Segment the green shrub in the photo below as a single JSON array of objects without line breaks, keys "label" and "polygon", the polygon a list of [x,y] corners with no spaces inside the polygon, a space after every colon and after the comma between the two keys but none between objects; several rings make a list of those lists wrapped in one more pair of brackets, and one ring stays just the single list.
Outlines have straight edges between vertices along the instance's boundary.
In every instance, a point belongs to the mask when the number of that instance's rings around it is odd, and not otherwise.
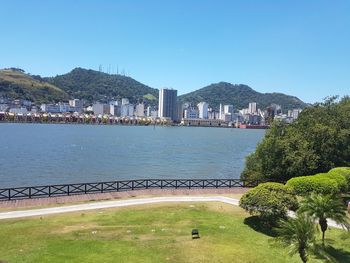
[{"label": "green shrub", "polygon": [[240,200],[240,206],[247,211],[252,215],[256,215],[260,216],[263,221],[270,224],[274,222],[278,219],[286,216],[286,214],[289,209],[296,210],[298,205],[297,199],[292,193],[285,185],[278,183],[263,183],[245,193]]},{"label": "green shrub", "polygon": [[[321,175],[336,181],[338,185],[340,192],[347,192],[349,188],[348,182],[346,177],[341,171],[336,169],[333,169],[328,172],[329,173],[323,174]],[[316,176],[318,176],[317,174]]]},{"label": "green shrub", "polygon": [[336,174],[344,176],[345,179],[347,184],[347,188],[346,191],[349,191],[350,189],[350,167],[336,167],[338,168],[334,168],[329,171],[329,173],[335,174],[336,172]]},{"label": "green shrub", "polygon": [[332,194],[339,193],[340,191],[337,181],[333,179],[329,178],[329,176],[322,176],[322,174],[318,174],[317,176],[306,176],[296,177],[291,179],[287,181],[286,186],[288,188],[295,194],[305,196],[303,195],[308,195],[312,192],[314,192],[320,194]]}]

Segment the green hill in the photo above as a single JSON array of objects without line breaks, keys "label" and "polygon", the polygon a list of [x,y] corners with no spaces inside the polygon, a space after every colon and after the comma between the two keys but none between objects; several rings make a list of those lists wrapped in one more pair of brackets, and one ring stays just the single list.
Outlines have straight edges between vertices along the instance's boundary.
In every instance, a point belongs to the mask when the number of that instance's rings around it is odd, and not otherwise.
[{"label": "green hill", "polygon": [[4,69],[0,70],[0,96],[6,97],[14,99],[25,99],[30,100],[39,104],[49,102],[56,102],[62,100],[67,100],[69,96],[66,92],[52,84],[46,82],[38,76],[33,76],[26,74],[23,70],[19,69],[12,68],[10,69]]},{"label": "green hill", "polygon": [[208,103],[211,107],[218,108],[220,103],[225,104],[233,104],[236,109],[247,108],[250,101],[251,102],[257,102],[259,108],[264,109],[272,103],[281,105],[284,111],[289,109],[298,108],[305,108],[306,104],[302,101],[296,97],[287,95],[280,93],[260,93],[254,90],[248,86],[240,84],[238,85],[225,82],[220,82],[218,83],[209,85],[201,89],[183,95],[179,97],[179,101],[184,102],[188,102],[196,105],[198,102],[204,101]]},{"label": "green hill", "polygon": [[[129,77],[117,74],[109,74],[97,71],[80,68],[76,68],[66,74],[53,77],[43,78],[36,76],[25,74],[23,70],[13,68],[11,69],[0,70],[0,96],[14,98],[27,99],[37,103],[63,101],[72,98],[84,99],[90,102],[98,101],[107,102],[110,100],[120,98],[127,98],[133,103],[142,100],[152,105],[157,105],[158,101],[158,90],[143,84]],[[219,82],[178,97],[179,102],[188,102],[195,105],[201,101],[205,101],[209,103],[211,107],[218,108],[220,103],[225,104],[233,104],[235,108],[239,109],[248,107],[248,102],[257,102],[259,108],[264,109],[272,103],[280,104],[284,111],[293,108],[303,108],[307,105],[299,99],[295,97],[279,93],[260,93],[245,85],[236,85],[224,82]]]},{"label": "green hill", "polygon": [[151,104],[156,103],[158,96],[158,90],[147,86],[129,77],[121,75],[103,73],[98,71],[79,68],[75,68],[69,73],[50,78],[45,78],[45,80],[64,90],[73,98],[85,99],[90,102],[97,101],[107,102],[109,100],[117,98],[128,98],[133,104],[139,100],[148,100]]}]

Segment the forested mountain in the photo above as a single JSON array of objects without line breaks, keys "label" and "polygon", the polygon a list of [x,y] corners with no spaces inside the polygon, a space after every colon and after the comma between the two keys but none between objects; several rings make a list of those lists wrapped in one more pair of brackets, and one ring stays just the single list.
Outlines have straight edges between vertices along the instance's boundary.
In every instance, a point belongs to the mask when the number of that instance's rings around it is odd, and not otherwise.
[{"label": "forested mountain", "polygon": [[23,70],[15,68],[8,69],[4,69],[0,70],[0,96],[9,98],[14,99],[26,99],[37,103],[56,102],[69,99],[69,95],[65,91],[45,81],[38,76],[33,76],[25,73]]},{"label": "forested mountain", "polygon": [[109,74],[97,71],[80,68],[74,68],[70,73],[49,78],[45,78],[45,80],[64,90],[73,98],[85,99],[90,102],[97,101],[107,102],[109,100],[116,98],[127,98],[134,103],[140,100],[147,99],[147,100],[156,102],[158,98],[158,90],[147,86],[129,77],[117,74]]},{"label": "forested mountain", "polygon": [[[0,70],[0,96],[12,98],[18,98],[31,100],[36,103],[64,101],[73,98],[83,99],[91,103],[96,101],[105,102],[119,98],[127,98],[133,103],[140,101],[144,101],[152,105],[157,105],[158,101],[158,89],[152,88],[124,75],[114,74],[109,74],[98,71],[80,68],[75,68],[69,73],[52,77],[41,78],[40,76],[25,74],[23,70],[17,69]],[[307,105],[296,97],[290,96],[280,93],[260,93],[245,85],[236,85],[225,82],[219,82],[178,97],[179,102],[187,102],[195,105],[202,101],[208,102],[211,107],[218,108],[220,103],[225,104],[233,104],[236,109],[240,109],[248,107],[248,102],[257,102],[259,108],[264,109],[272,103],[281,105],[284,111],[295,108],[303,108]]]},{"label": "forested mountain", "polygon": [[195,105],[202,101],[209,103],[211,107],[218,108],[220,103],[225,104],[233,104],[236,109],[247,108],[250,101],[251,102],[257,102],[259,108],[264,109],[272,103],[281,105],[283,110],[286,110],[296,108],[305,108],[306,104],[302,101],[296,97],[291,96],[280,93],[260,93],[254,90],[247,85],[239,84],[240,85],[223,82],[219,82],[181,96],[178,98],[182,102],[187,102],[191,103]]}]

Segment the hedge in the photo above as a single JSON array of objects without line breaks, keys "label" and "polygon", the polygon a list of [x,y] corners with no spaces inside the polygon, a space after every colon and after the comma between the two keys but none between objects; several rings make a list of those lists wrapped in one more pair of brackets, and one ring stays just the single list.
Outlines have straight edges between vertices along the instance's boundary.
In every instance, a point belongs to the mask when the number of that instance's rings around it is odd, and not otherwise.
[{"label": "hedge", "polygon": [[350,167],[336,167],[338,168],[334,168],[329,171],[329,173],[336,174],[344,176],[345,179],[347,184],[348,189],[346,190],[349,191],[350,189]]},{"label": "hedge", "polygon": [[285,185],[278,183],[273,183],[263,183],[245,193],[240,200],[240,206],[250,213],[252,215],[256,215],[260,216],[262,220],[268,223],[274,223],[278,218],[285,217],[288,210],[296,210],[298,205],[297,199],[293,194]]},{"label": "hedge", "polygon": [[331,170],[327,173],[322,173],[311,176],[306,176],[296,177],[289,180],[286,184],[287,187],[297,195],[307,195],[313,192],[321,194],[333,194],[343,192],[348,192],[350,188],[350,168],[343,167],[345,168],[335,168]]},{"label": "hedge", "polygon": [[302,176],[300,177],[296,177],[289,180],[286,184],[287,187],[294,193],[298,195],[308,195],[312,192],[318,193],[321,194],[332,194],[339,193],[340,191],[338,187],[338,183],[334,180],[327,177],[319,176]]}]

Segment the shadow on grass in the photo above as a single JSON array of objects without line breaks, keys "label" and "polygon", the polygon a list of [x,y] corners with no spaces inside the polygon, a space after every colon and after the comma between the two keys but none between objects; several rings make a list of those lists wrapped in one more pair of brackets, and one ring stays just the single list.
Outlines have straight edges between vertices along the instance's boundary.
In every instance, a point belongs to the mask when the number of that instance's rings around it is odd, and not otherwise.
[{"label": "shadow on grass", "polygon": [[350,252],[344,250],[339,248],[334,248],[333,246],[327,245],[326,244],[324,248],[322,245],[317,245],[315,249],[315,253],[314,253],[317,259],[326,260],[326,262],[341,263],[343,263],[350,262]]},{"label": "shadow on grass", "polygon": [[257,216],[251,216],[244,219],[244,224],[249,226],[251,228],[257,232],[258,232],[271,237],[275,237],[277,236],[275,230],[274,232],[273,227],[265,223]]}]

